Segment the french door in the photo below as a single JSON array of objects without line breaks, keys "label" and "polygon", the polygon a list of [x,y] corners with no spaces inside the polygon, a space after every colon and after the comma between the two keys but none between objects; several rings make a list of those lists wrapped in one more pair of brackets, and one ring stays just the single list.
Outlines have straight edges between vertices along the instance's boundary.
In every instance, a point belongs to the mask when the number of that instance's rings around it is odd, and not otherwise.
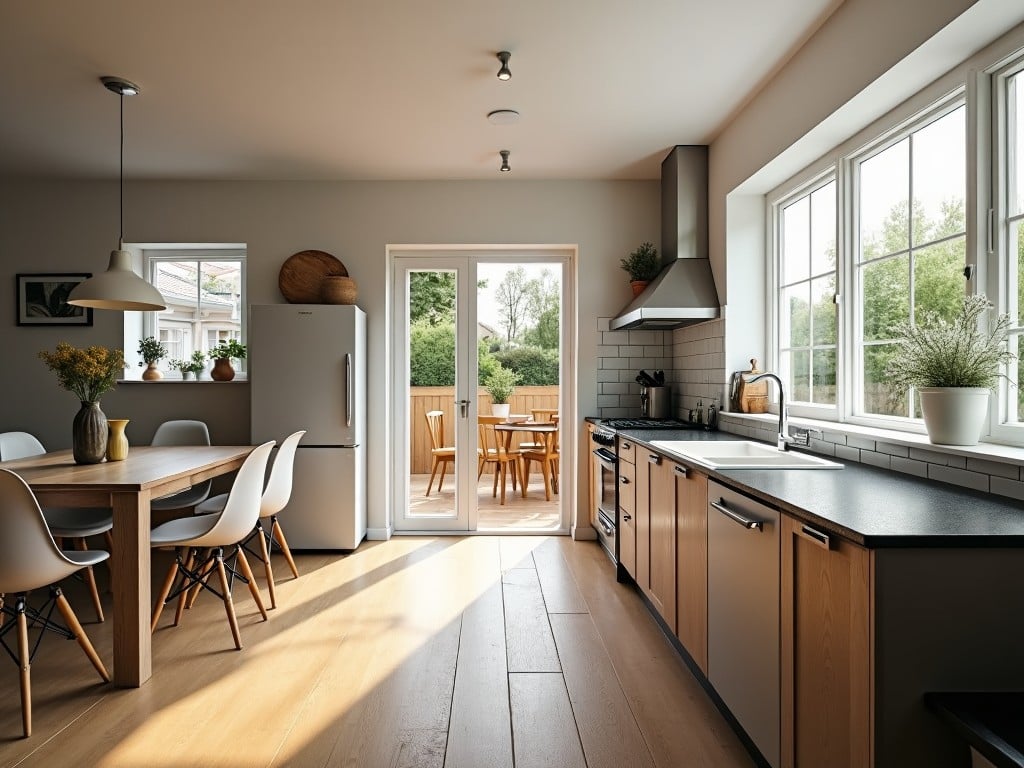
[{"label": "french door", "polygon": [[[522,495],[518,460],[504,463],[483,460],[494,439],[506,439],[514,452],[524,435],[489,431],[485,424],[493,411],[487,385],[497,367],[511,369],[521,346],[548,365],[544,371],[529,370],[531,386],[515,387],[510,402],[523,418],[544,410],[558,412],[568,390],[563,372],[570,369],[564,358],[567,308],[566,276],[572,253],[553,251],[403,250],[392,250],[393,483],[393,520],[396,531],[411,532],[501,530],[563,532],[568,528],[566,483],[556,481],[568,477],[566,461],[552,462],[545,468],[533,462],[527,496]],[[549,471],[557,492],[546,498],[543,471]]]}]

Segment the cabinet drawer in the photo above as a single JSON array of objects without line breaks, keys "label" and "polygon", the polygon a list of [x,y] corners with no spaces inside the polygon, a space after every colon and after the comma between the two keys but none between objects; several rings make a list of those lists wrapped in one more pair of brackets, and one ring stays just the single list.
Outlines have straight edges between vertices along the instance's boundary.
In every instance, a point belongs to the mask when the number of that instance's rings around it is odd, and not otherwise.
[{"label": "cabinet drawer", "polygon": [[635,489],[636,469],[634,465],[630,464],[625,464],[620,461],[618,468],[618,504],[621,511],[631,514],[635,512]]},{"label": "cabinet drawer", "polygon": [[631,440],[625,439],[621,437],[617,439],[617,455],[620,464],[627,463],[635,465],[636,444]]}]

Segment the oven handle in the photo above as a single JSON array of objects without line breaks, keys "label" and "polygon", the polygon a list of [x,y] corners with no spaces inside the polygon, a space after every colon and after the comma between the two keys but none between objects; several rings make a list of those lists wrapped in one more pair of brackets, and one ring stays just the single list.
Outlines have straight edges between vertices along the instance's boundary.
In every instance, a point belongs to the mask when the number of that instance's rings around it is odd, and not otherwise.
[{"label": "oven handle", "polygon": [[[610,522],[606,521],[604,514],[598,514],[598,522],[603,531],[605,535],[612,536],[614,533],[614,526]],[[603,513],[603,509],[601,512]]]},{"label": "oven handle", "polygon": [[615,474],[617,470],[617,459],[609,459],[607,453],[602,449],[597,449],[592,452],[598,459],[603,468]]}]

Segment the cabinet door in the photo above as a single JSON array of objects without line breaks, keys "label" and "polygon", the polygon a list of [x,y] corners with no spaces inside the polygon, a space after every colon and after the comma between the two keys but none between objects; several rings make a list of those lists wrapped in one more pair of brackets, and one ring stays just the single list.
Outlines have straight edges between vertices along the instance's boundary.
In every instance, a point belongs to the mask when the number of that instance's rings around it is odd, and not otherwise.
[{"label": "cabinet door", "polygon": [[677,637],[700,669],[707,675],[707,513],[708,483],[707,477],[680,464],[672,463],[671,467],[675,482],[676,510],[676,561]]},{"label": "cabinet door", "polygon": [[[649,596],[650,592],[651,562],[651,532],[650,509],[651,465],[647,460],[647,452],[631,444],[637,461],[635,468],[635,512],[634,516],[636,531],[636,573],[634,577],[639,587]],[[620,461],[620,474],[622,465]]]},{"label": "cabinet door", "polygon": [[637,531],[635,515],[635,469],[632,464],[620,461],[618,465],[618,496],[619,516],[618,533],[619,561],[623,567],[634,579],[638,581],[637,568]]},{"label": "cabinet door", "polygon": [[871,764],[870,726],[869,554],[865,548],[822,532],[785,514],[782,520],[781,616],[783,765],[789,768],[814,768],[818,766],[864,768]]},{"label": "cabinet door", "polygon": [[648,596],[654,606],[672,632],[676,633],[676,486],[673,471],[674,463],[652,451],[644,450],[637,458],[646,458],[649,481],[650,558],[650,576]]}]

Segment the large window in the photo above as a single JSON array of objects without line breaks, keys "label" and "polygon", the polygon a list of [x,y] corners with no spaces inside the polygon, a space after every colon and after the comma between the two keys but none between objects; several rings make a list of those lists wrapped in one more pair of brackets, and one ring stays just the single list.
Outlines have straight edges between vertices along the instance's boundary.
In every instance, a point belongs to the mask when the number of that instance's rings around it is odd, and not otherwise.
[{"label": "large window", "polygon": [[149,278],[159,289],[167,304],[165,311],[150,313],[144,333],[159,339],[168,350],[168,357],[160,363],[161,369],[174,375],[171,361],[187,360],[196,350],[205,354],[220,341],[232,339],[244,341],[244,253],[239,251],[189,251],[178,250],[169,252],[146,251],[146,268]]}]

